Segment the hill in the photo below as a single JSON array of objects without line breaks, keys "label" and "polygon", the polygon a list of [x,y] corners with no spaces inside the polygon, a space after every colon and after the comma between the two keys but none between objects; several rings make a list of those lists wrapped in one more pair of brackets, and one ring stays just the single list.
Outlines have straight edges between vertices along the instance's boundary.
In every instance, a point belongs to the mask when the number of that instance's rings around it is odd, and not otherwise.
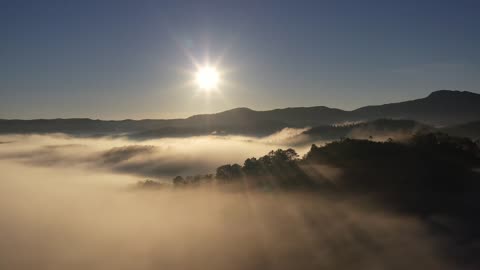
[{"label": "hill", "polygon": [[333,140],[342,138],[371,139],[379,139],[384,140],[388,138],[394,138],[399,139],[403,137],[408,137],[416,133],[420,132],[424,133],[433,131],[437,129],[430,126],[411,120],[376,119],[372,121],[340,125],[327,125],[314,127],[304,132],[304,134],[309,135],[315,138],[325,140]]},{"label": "hill", "polygon": [[464,91],[439,90],[432,93],[425,98],[402,102],[382,105],[362,107],[351,112],[356,119],[363,119],[394,118],[410,119],[429,124],[439,126],[453,125],[473,121],[479,120],[480,116],[480,94]]},{"label": "hill", "polygon": [[408,101],[388,104],[363,107],[352,111],[347,111],[323,106],[287,108],[264,111],[257,111],[246,108],[238,108],[214,114],[195,115],[185,119],[153,120],[130,120],[112,121],[85,119],[48,119],[26,120],[0,120],[0,133],[52,133],[57,132],[78,135],[130,134],[134,137],[153,137],[199,135],[214,133],[225,134],[239,134],[260,136],[272,133],[286,127],[291,127],[322,126],[351,121],[370,121],[382,118],[399,119],[409,119],[435,126],[447,126],[480,120],[480,94],[464,91],[439,90],[424,98]]}]

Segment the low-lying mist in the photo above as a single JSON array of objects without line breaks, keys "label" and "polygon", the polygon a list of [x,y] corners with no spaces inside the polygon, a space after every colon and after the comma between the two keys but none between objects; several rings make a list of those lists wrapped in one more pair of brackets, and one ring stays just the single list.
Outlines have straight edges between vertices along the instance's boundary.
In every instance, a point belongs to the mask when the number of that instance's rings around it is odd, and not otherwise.
[{"label": "low-lying mist", "polygon": [[[241,162],[248,157],[262,155],[273,149],[301,144],[298,140],[300,132],[288,130],[267,138],[215,136],[152,140],[136,142],[120,138],[75,138],[62,135],[29,135],[0,137],[0,192],[0,269],[266,269],[455,269],[442,248],[446,241],[432,234],[429,228],[418,218],[393,212],[356,198],[339,198],[320,196],[311,192],[293,192],[227,191],[215,188],[142,190],[130,188],[132,184],[147,177],[170,180],[173,175],[212,171],[219,164]],[[305,153],[310,146],[296,147],[300,154]]]},{"label": "low-lying mist", "polygon": [[273,149],[297,145],[300,153],[307,151],[309,146],[305,135],[301,135],[302,129],[286,129],[267,137],[259,138],[239,136],[206,136],[179,138],[167,138],[139,141],[129,140],[125,138],[113,138],[109,137],[89,138],[74,137],[62,134],[46,135],[22,135],[0,136],[0,141],[4,142],[0,147],[0,159],[7,160],[15,160],[30,165],[56,167],[80,167],[91,170],[100,170],[133,175],[161,180],[170,180],[174,175],[200,173],[213,171],[219,164],[227,162],[242,162],[247,158],[265,153]]},{"label": "low-lying mist", "polygon": [[177,191],[144,191],[124,189],[115,184],[131,182],[131,177],[63,167],[47,168],[9,162],[1,162],[2,179],[0,186],[0,269],[294,269],[446,269],[447,263],[436,248],[438,242],[430,236],[421,223],[411,218],[391,215],[378,210],[369,210],[351,202],[322,199],[307,193],[234,193],[203,189]]}]

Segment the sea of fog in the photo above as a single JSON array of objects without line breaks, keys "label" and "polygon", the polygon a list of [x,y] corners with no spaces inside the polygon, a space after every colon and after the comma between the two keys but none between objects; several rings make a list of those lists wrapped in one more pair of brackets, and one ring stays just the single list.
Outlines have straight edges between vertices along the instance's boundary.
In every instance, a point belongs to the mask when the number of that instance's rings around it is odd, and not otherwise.
[{"label": "sea of fog", "polygon": [[259,138],[236,136],[205,136],[181,138],[166,138],[140,141],[117,137],[79,138],[62,134],[46,135],[22,135],[0,136],[0,160],[10,160],[33,166],[56,168],[67,167],[76,167],[91,171],[114,172],[120,174],[136,176],[140,179],[150,178],[156,180],[169,180],[176,175],[183,174],[213,173],[218,166],[229,163],[242,163],[246,158],[262,156],[273,150],[294,146],[300,154],[307,152],[310,146],[305,136],[300,133],[305,129],[285,129],[268,137]]},{"label": "sea of fog", "polygon": [[119,138],[76,138],[63,135],[34,135],[0,136],[0,269],[116,269],[391,269],[453,269],[441,251],[442,240],[432,236],[422,222],[411,217],[390,213],[355,200],[337,200],[307,193],[289,192],[226,192],[209,188],[188,189],[142,190],[132,188],[137,181],[145,179],[168,180],[176,174],[208,173],[221,164],[240,162],[249,157],[264,155],[270,150],[295,145],[300,155],[308,151],[309,145],[303,143],[298,130],[287,130],[263,139],[229,136],[217,137],[213,136],[135,141]]}]

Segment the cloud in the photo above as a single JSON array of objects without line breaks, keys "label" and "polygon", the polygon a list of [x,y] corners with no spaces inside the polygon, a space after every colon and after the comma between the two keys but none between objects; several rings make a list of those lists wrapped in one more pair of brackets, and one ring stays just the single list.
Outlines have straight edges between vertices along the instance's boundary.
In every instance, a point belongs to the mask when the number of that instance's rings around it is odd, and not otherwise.
[{"label": "cloud", "polygon": [[[170,180],[173,176],[181,174],[192,174],[213,172],[220,165],[228,163],[242,163],[246,158],[263,155],[273,149],[290,147],[292,145],[298,145],[305,141],[305,135],[301,134],[304,129],[285,129],[280,132],[264,138],[237,136],[204,136],[184,138],[167,138],[151,140],[146,140],[141,142],[129,140],[124,138],[81,138],[62,135],[28,135],[4,136],[6,140],[15,141],[0,148],[0,159],[7,160],[14,160],[30,165],[52,167],[81,167],[90,169],[116,172],[151,178]],[[305,145],[300,151],[307,151],[309,145]]]},{"label": "cloud", "polygon": [[[380,205],[373,205],[362,199],[351,197],[337,199],[331,196],[324,197],[311,193],[284,192],[280,193],[242,192],[224,192],[211,188],[201,188],[190,190],[133,190],[126,187],[145,177],[157,177],[161,179],[179,173],[209,171],[220,164],[243,161],[246,157],[262,155],[299,134],[293,131],[285,131],[268,139],[256,139],[245,137],[206,136],[190,138],[150,140],[140,143],[118,138],[74,138],[66,136],[16,136],[0,139],[14,142],[0,146],[0,170],[3,176],[0,185],[0,269],[137,269],[141,270],[160,269],[383,269],[457,269],[439,248],[445,244],[444,240],[436,238],[422,220],[388,211]],[[333,168],[312,167],[304,169],[308,174],[323,176],[334,182],[340,172]]]},{"label": "cloud", "polygon": [[98,172],[75,167],[41,167],[2,160],[0,164],[2,175],[0,188],[0,269],[7,269],[136,269],[142,270],[157,269],[368,269],[455,269],[437,248],[442,243],[430,235],[428,229],[419,220],[379,210],[357,201],[327,199],[304,193],[236,193],[204,189],[178,191],[134,191],[118,188],[133,179],[129,176]]},{"label": "cloud", "polygon": [[303,134],[304,132],[310,130],[310,126],[305,128],[285,128],[271,135],[261,138],[260,141],[269,144],[281,144],[285,145],[294,146],[302,145],[306,143],[310,143],[311,139],[309,135]]}]

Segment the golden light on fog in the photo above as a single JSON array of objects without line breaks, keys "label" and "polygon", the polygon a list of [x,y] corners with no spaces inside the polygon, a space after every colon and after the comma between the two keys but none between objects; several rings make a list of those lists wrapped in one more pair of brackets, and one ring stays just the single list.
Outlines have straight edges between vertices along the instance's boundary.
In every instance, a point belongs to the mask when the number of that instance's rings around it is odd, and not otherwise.
[{"label": "golden light on fog", "polygon": [[199,89],[206,91],[209,91],[217,89],[220,82],[220,75],[218,71],[215,67],[209,66],[203,66],[198,69],[195,74],[195,82]]}]

